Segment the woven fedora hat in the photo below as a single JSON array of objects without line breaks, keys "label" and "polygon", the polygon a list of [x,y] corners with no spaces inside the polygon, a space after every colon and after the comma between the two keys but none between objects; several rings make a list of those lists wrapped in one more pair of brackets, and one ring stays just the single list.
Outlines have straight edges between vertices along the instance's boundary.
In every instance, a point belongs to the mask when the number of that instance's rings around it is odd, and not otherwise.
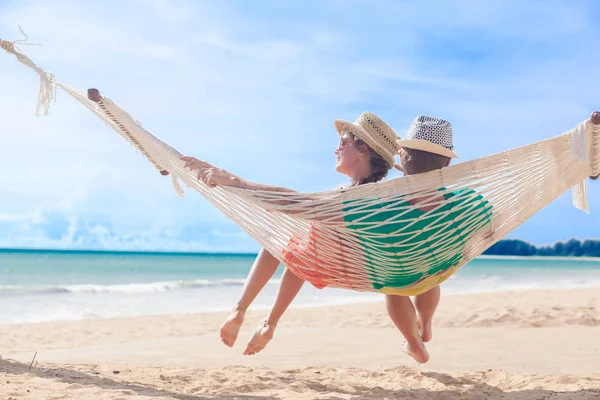
[{"label": "woven fedora hat", "polygon": [[404,140],[397,140],[396,143],[401,147],[419,150],[437,154],[451,158],[459,158],[457,154],[454,152],[452,126],[448,121],[438,118],[421,115],[415,119],[408,130]]},{"label": "woven fedora hat", "polygon": [[382,120],[374,114],[370,112],[363,112],[354,123],[342,120],[335,120],[334,125],[340,136],[346,131],[353,134],[364,142],[368,146],[372,149],[386,161],[389,169],[393,168],[395,164],[394,157],[398,150],[396,142],[399,138],[393,130]]}]

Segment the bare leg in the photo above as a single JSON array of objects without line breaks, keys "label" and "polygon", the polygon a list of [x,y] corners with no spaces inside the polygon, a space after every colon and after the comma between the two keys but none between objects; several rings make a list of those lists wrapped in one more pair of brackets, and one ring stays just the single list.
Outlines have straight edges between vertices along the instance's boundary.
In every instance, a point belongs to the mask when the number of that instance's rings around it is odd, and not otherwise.
[{"label": "bare leg", "polygon": [[441,291],[439,284],[428,291],[415,297],[415,305],[418,315],[417,325],[423,341],[428,343],[432,338],[432,319],[440,300]]},{"label": "bare leg", "polygon": [[222,342],[229,347],[233,346],[237,338],[242,324],[244,320],[245,313],[248,308],[275,273],[279,265],[279,261],[264,249],[261,249],[255,261],[244,286],[241,297],[235,306],[232,312],[221,328],[220,333]]},{"label": "bare leg", "polygon": [[407,340],[402,350],[415,359],[418,363],[425,363],[430,359],[417,327],[417,319],[415,309],[411,301],[410,297],[393,295],[386,295],[386,304],[388,313],[395,325]]},{"label": "bare leg", "polygon": [[273,337],[274,331],[277,324],[287,309],[299,292],[305,281],[286,269],[283,274],[281,284],[274,304],[266,319],[260,324],[251,340],[249,341],[243,355],[253,355],[261,351]]}]

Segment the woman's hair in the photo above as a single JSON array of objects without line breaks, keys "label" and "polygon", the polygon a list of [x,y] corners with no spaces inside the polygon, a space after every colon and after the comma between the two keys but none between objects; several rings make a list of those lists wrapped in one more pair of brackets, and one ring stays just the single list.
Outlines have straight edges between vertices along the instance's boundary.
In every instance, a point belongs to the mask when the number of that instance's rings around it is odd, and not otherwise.
[{"label": "woman's hair", "polygon": [[407,148],[403,148],[400,153],[401,163],[407,175],[423,173],[443,168],[447,166],[449,158],[444,156],[420,150]]},{"label": "woman's hair", "polygon": [[371,170],[371,174],[367,177],[357,182],[356,185],[378,182],[387,176],[389,170],[387,162],[376,152],[363,141],[354,135],[350,133],[350,135],[352,138],[352,143],[356,148],[361,149],[361,147],[368,150],[369,156],[369,162]]}]

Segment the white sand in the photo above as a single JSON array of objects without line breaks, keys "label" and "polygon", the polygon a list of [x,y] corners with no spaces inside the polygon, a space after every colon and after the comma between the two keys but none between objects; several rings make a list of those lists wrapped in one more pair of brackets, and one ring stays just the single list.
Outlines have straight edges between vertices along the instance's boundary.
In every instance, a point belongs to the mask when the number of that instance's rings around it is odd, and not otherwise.
[{"label": "white sand", "polygon": [[[433,340],[428,346],[432,361],[423,365],[417,364],[399,350],[402,339],[389,320],[381,303],[291,310],[283,319],[272,343],[260,355],[249,357],[240,355],[263,312],[251,312],[235,347],[231,350],[220,343],[218,331],[225,314],[202,314],[129,318],[0,326],[0,347],[3,359],[0,363],[0,399],[126,399],[131,397],[153,399],[294,399],[298,398],[359,399],[411,398],[416,399],[541,399],[600,399],[600,288],[589,289],[521,292],[444,296],[435,321]],[[36,350],[36,362],[30,371],[29,365]]]}]

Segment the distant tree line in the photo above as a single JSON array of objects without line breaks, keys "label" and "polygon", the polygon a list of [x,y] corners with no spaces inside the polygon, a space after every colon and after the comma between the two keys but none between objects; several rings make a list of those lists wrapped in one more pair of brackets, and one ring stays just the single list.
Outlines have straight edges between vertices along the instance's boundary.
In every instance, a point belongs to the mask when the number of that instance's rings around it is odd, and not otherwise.
[{"label": "distant tree line", "polygon": [[565,242],[557,242],[551,246],[546,245],[538,247],[522,240],[514,239],[507,239],[501,240],[489,248],[483,253],[484,255],[539,256],[555,256],[594,257],[600,257],[600,240],[586,240],[582,241],[573,238]]}]

